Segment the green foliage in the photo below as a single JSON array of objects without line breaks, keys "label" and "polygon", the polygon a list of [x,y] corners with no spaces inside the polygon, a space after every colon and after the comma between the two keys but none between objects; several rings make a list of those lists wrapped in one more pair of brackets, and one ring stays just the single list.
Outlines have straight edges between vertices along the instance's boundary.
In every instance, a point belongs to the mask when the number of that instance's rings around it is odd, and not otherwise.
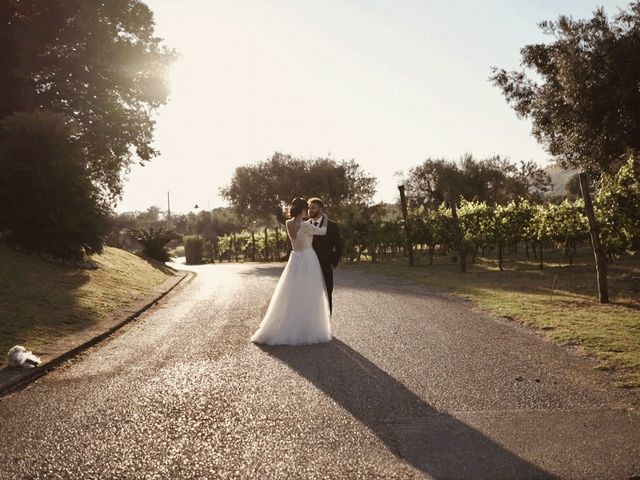
[{"label": "green foliage", "polygon": [[218,257],[221,261],[226,260],[231,261],[236,258],[246,260],[253,260],[254,256],[254,240],[255,242],[255,261],[279,261],[286,257],[290,246],[285,229],[281,227],[266,229],[266,238],[264,229],[256,230],[253,237],[250,231],[245,230],[231,235],[227,235],[220,237],[217,245],[217,253]]},{"label": "green foliage", "polygon": [[199,264],[203,263],[203,249],[204,245],[203,238],[198,235],[187,235],[183,237],[186,261],[186,263],[190,265]]},{"label": "green foliage", "polygon": [[640,165],[637,157],[630,156],[624,166],[613,176],[607,175],[603,178],[601,186],[596,197],[596,212],[602,231],[602,238],[606,251],[611,255],[620,255],[630,250],[636,251],[640,250]]},{"label": "green foliage", "polygon": [[80,258],[84,254],[98,253],[102,251],[108,227],[109,206],[103,201],[99,188],[88,178],[83,150],[78,138],[78,124],[61,115],[45,111],[35,111],[30,113],[17,113],[1,121],[0,149],[0,232],[4,230],[8,241],[36,250],[67,258]]},{"label": "green foliage", "polygon": [[[517,197],[504,203],[493,204],[483,201],[460,199],[457,214],[465,252],[471,253],[474,263],[478,253],[497,252],[499,269],[503,269],[503,252],[512,252],[524,244],[529,259],[530,248],[543,267],[543,249],[564,250],[563,258],[571,265],[578,246],[588,240],[588,224],[581,199],[573,201],[567,199],[559,203],[534,203],[527,198]],[[348,221],[341,222],[345,254],[349,261],[382,260],[401,254],[405,256],[404,223],[395,212],[378,206],[350,212]],[[640,228],[638,216],[639,208],[633,208],[640,200],[635,163],[630,161],[628,166],[607,184],[607,189],[601,188],[596,207],[602,218],[603,232],[611,232],[614,225],[619,237],[609,235],[612,241],[623,235],[625,246],[637,244]],[[452,210],[448,201],[433,206],[421,206],[408,212],[413,248],[424,256],[428,256],[430,265],[434,263],[434,254],[458,256]],[[218,237],[214,247],[214,256],[221,261],[244,261],[253,259],[255,241],[255,259],[259,261],[282,260],[291,248],[284,229],[267,228],[266,236],[263,228],[257,228],[253,237],[249,229]]]},{"label": "green foliage", "polygon": [[3,0],[1,7],[0,51],[3,57],[0,72],[0,118],[19,112],[41,108],[65,114],[77,124],[77,140],[84,151],[87,174],[109,200],[114,201],[121,195],[123,174],[135,160],[146,162],[157,154],[152,144],[155,123],[153,112],[168,99],[167,69],[177,55],[167,49],[154,34],[153,12],[140,0]]},{"label": "green foliage", "polygon": [[141,255],[154,259],[164,263],[171,259],[171,255],[166,246],[170,241],[178,237],[174,231],[164,231],[163,228],[155,229],[151,227],[148,229],[130,229],[126,230],[127,234],[138,242],[142,246]]},{"label": "green foliage", "polygon": [[295,196],[321,197],[328,207],[341,205],[354,204],[362,206],[367,205],[375,192],[376,179],[364,173],[355,161],[337,161],[325,158],[306,159],[298,158],[276,152],[271,158],[253,165],[238,167],[235,171],[230,184],[221,190],[222,195],[226,198],[238,213],[251,219],[275,217],[281,223],[285,221],[284,208]]},{"label": "green foliage", "polygon": [[420,165],[411,169],[405,181],[410,205],[414,210],[423,206],[437,207],[443,202],[457,201],[461,198],[471,201],[483,201],[491,205],[527,198],[535,198],[550,189],[550,176],[533,162],[522,162],[515,164],[498,156],[476,161],[471,155],[466,155],[457,162],[443,159],[428,159]]},{"label": "green foliage", "polygon": [[628,10],[622,10],[610,21],[602,8],[595,11],[592,19],[578,20],[563,15],[555,22],[541,22],[540,28],[554,39],[551,43],[528,45],[521,49],[523,70],[510,72],[494,68],[493,81],[501,90],[518,115],[532,120],[532,133],[564,167],[580,167],[596,178],[605,173],[614,174],[623,163],[627,151],[640,152],[640,56],[640,1],[629,4]]},{"label": "green foliage", "polygon": [[[454,228],[450,208],[443,202],[437,210],[422,208],[408,217],[411,225],[412,235],[411,240],[416,245],[425,245],[427,246],[431,264],[433,261],[433,256],[436,246],[439,245],[445,250],[449,248],[453,241],[453,236]],[[399,241],[402,242],[402,236]]]},{"label": "green foliage", "polygon": [[493,213],[493,209],[484,202],[471,202],[463,199],[458,210],[458,214],[465,241],[472,245],[475,250],[482,248],[491,244],[495,241],[495,225]]},{"label": "green foliage", "polygon": [[520,202],[512,201],[505,205],[499,205],[495,207],[494,214],[494,229],[495,241],[503,245],[509,245],[516,244],[526,238],[527,228],[533,217],[533,213],[531,205],[527,200]]}]

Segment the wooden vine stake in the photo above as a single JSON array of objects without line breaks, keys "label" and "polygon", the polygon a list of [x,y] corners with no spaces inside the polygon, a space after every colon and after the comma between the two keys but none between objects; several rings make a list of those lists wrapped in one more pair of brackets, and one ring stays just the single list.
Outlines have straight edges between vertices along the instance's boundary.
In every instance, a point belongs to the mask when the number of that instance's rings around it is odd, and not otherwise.
[{"label": "wooden vine stake", "polygon": [[588,219],[590,231],[590,237],[595,260],[599,299],[600,303],[609,303],[607,275],[607,264],[603,248],[600,239],[600,228],[595,216],[591,196],[589,189],[587,174],[583,172],[579,174],[580,187],[585,206],[585,211]]}]

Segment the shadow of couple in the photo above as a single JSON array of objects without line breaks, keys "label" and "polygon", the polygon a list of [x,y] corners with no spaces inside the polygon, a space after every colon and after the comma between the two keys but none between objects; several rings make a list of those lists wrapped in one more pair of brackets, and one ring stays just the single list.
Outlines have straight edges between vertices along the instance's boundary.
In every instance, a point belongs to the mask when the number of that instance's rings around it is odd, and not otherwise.
[{"label": "shadow of couple", "polygon": [[479,431],[452,416],[435,409],[386,372],[340,340],[334,337],[330,342],[306,346],[259,346],[265,353],[284,363],[329,396],[369,429],[397,456],[435,479],[467,478],[472,479],[548,479],[556,477],[514,454]]}]

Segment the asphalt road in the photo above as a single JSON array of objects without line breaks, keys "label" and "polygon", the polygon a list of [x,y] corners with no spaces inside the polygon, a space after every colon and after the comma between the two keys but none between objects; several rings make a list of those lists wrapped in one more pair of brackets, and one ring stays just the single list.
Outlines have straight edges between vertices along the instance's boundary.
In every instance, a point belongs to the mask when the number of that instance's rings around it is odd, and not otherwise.
[{"label": "asphalt road", "polygon": [[0,479],[33,478],[349,478],[522,479],[527,478],[628,479],[640,474],[640,417],[636,392],[607,388],[608,374],[594,370],[591,362],[554,345],[524,328],[476,310],[468,303],[397,279],[368,275],[347,269],[338,269],[332,342],[306,347],[258,347],[249,341],[267,306],[281,266],[231,264],[196,267],[197,277],[181,285],[122,331],[20,391],[0,399]]}]

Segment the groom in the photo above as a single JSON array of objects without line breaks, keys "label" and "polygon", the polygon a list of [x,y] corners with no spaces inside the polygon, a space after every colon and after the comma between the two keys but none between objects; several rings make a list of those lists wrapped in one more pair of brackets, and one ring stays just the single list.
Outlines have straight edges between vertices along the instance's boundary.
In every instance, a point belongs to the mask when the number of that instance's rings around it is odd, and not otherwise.
[{"label": "groom", "polygon": [[326,220],[328,222],[326,235],[314,235],[313,240],[313,247],[318,257],[322,270],[326,285],[330,309],[332,313],[333,271],[337,266],[341,259],[343,248],[343,241],[339,227],[336,222],[328,220],[324,213],[324,202],[319,198],[314,197],[308,200],[309,222],[319,227],[323,227]]}]

